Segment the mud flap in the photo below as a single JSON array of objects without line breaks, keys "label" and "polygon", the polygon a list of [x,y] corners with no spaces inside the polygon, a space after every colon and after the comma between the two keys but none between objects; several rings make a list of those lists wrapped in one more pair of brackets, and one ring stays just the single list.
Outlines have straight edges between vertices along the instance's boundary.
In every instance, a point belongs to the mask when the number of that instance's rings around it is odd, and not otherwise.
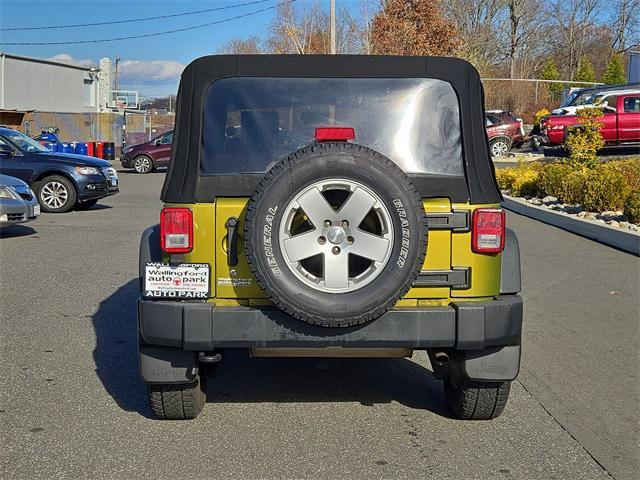
[{"label": "mud flap", "polygon": [[510,381],[515,379],[518,375],[520,363],[520,345],[499,347],[476,351],[465,351],[460,362],[460,369],[464,376],[470,380],[479,381]]},{"label": "mud flap", "polygon": [[177,384],[190,383],[194,381],[198,373],[198,364],[195,352],[189,352],[171,348],[155,347],[140,345],[139,350],[139,362],[140,372],[142,377],[146,383]]}]

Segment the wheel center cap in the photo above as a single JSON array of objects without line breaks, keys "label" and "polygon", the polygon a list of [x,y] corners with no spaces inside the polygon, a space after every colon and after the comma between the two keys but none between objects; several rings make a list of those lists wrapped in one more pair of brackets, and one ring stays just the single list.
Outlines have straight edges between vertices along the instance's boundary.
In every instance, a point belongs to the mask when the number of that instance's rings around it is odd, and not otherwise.
[{"label": "wheel center cap", "polygon": [[327,232],[326,236],[329,241],[333,244],[341,244],[345,239],[346,234],[343,228],[338,226],[332,226]]}]

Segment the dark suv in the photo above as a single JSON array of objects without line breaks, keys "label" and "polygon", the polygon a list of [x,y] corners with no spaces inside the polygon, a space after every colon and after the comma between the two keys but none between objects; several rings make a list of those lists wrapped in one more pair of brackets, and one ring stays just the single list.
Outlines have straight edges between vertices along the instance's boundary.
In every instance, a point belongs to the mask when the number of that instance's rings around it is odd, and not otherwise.
[{"label": "dark suv", "polygon": [[0,127],[0,173],[16,177],[26,182],[36,194],[43,211],[51,213],[63,213],[73,208],[84,209],[92,207],[101,199],[118,192],[118,175],[110,162],[93,157],[51,151],[33,139],[15,130]]},{"label": "dark suv", "polygon": [[447,405],[461,419],[490,419],[503,412],[511,385],[519,370],[522,315],[519,250],[515,234],[506,228],[484,128],[483,93],[478,72],[467,62],[453,58],[368,56],[229,55],[204,57],[191,63],[181,75],[173,156],[161,195],[164,204],[159,223],[142,234],[139,259],[140,297],[137,304],[139,363],[154,414],[161,419],[195,418],[205,404],[204,369],[218,362],[227,349],[248,349],[252,356],[407,357],[415,350],[427,350],[436,377],[444,381]]},{"label": "dark suv", "polygon": [[167,166],[170,161],[171,149],[173,137],[173,131],[168,131],[149,141],[144,143],[125,147],[121,159],[121,163],[124,168],[132,168],[138,173],[146,174],[151,172],[157,167]]}]

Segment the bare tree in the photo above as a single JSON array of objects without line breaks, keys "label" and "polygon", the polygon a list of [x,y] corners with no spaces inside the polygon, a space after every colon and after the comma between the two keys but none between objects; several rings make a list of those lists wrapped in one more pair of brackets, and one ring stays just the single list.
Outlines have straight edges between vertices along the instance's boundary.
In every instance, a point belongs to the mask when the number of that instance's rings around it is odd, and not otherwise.
[{"label": "bare tree", "polygon": [[371,11],[369,3],[365,0],[360,0],[358,8],[359,16],[353,16],[346,7],[341,8],[340,16],[349,32],[349,36],[353,43],[351,50],[354,53],[373,54],[373,45],[371,40],[372,36],[372,23],[375,13]]},{"label": "bare tree", "polygon": [[[277,10],[275,18],[270,27],[269,36],[266,43],[268,50],[275,53],[316,54],[325,54],[330,52],[329,24],[329,16],[319,0],[315,0],[311,5],[307,4],[303,7],[298,8],[293,4],[280,5]],[[361,28],[358,21],[352,17],[348,9],[342,7],[339,12],[336,30],[336,41],[337,53],[359,53],[361,50],[359,37],[361,33]]]},{"label": "bare tree", "polygon": [[548,20],[554,25],[555,29],[560,35],[556,50],[563,60],[560,64],[565,66],[564,76],[573,79],[578,66],[579,60],[585,53],[585,45],[589,37],[593,32],[600,6],[602,0],[555,0],[549,12]]},{"label": "bare tree", "polygon": [[502,28],[504,16],[504,5],[503,0],[450,0],[442,3],[444,14],[456,27],[460,35],[461,45],[458,53],[477,67],[481,72],[486,73],[494,65],[500,62],[501,58],[499,43],[499,33]]},{"label": "bare tree", "polygon": [[219,50],[220,53],[229,54],[258,54],[263,53],[263,49],[261,47],[261,41],[257,36],[252,36],[246,39],[233,38],[224,43]]},{"label": "bare tree", "polygon": [[637,45],[640,41],[640,0],[614,0],[612,7],[611,15],[613,22],[613,41],[611,47],[614,52],[623,52]]},{"label": "bare tree", "polygon": [[531,57],[534,52],[533,50],[538,43],[540,39],[538,34],[543,30],[542,14],[542,8],[540,0],[504,0],[507,15],[506,22],[509,26],[503,48],[509,68],[509,78],[515,78],[531,72],[524,72],[522,67],[518,75],[516,71],[521,58]]}]

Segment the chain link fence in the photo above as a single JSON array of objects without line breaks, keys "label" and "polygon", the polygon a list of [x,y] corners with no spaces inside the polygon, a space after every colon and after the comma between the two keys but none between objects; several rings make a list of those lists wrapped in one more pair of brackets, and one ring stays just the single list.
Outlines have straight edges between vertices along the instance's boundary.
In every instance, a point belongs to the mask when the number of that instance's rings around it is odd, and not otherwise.
[{"label": "chain link fence", "polygon": [[576,82],[534,79],[483,78],[482,78],[485,94],[485,105],[487,110],[509,110],[518,116],[524,119],[525,123],[532,123],[535,112],[543,108],[552,109],[558,106],[562,99],[562,91],[571,87],[586,88],[603,84],[594,82]]},{"label": "chain link fence", "polygon": [[[30,136],[35,136],[48,127],[54,127],[59,129],[58,137],[64,142],[79,141],[85,142],[96,141],[114,142],[117,148],[122,147],[123,137],[123,126],[125,119],[123,115],[116,113],[63,113],[41,112],[27,112],[22,120],[21,131]],[[152,112],[145,113],[126,113],[126,121],[125,140],[128,145],[145,142],[173,128],[175,120],[175,115],[157,115]]]}]

